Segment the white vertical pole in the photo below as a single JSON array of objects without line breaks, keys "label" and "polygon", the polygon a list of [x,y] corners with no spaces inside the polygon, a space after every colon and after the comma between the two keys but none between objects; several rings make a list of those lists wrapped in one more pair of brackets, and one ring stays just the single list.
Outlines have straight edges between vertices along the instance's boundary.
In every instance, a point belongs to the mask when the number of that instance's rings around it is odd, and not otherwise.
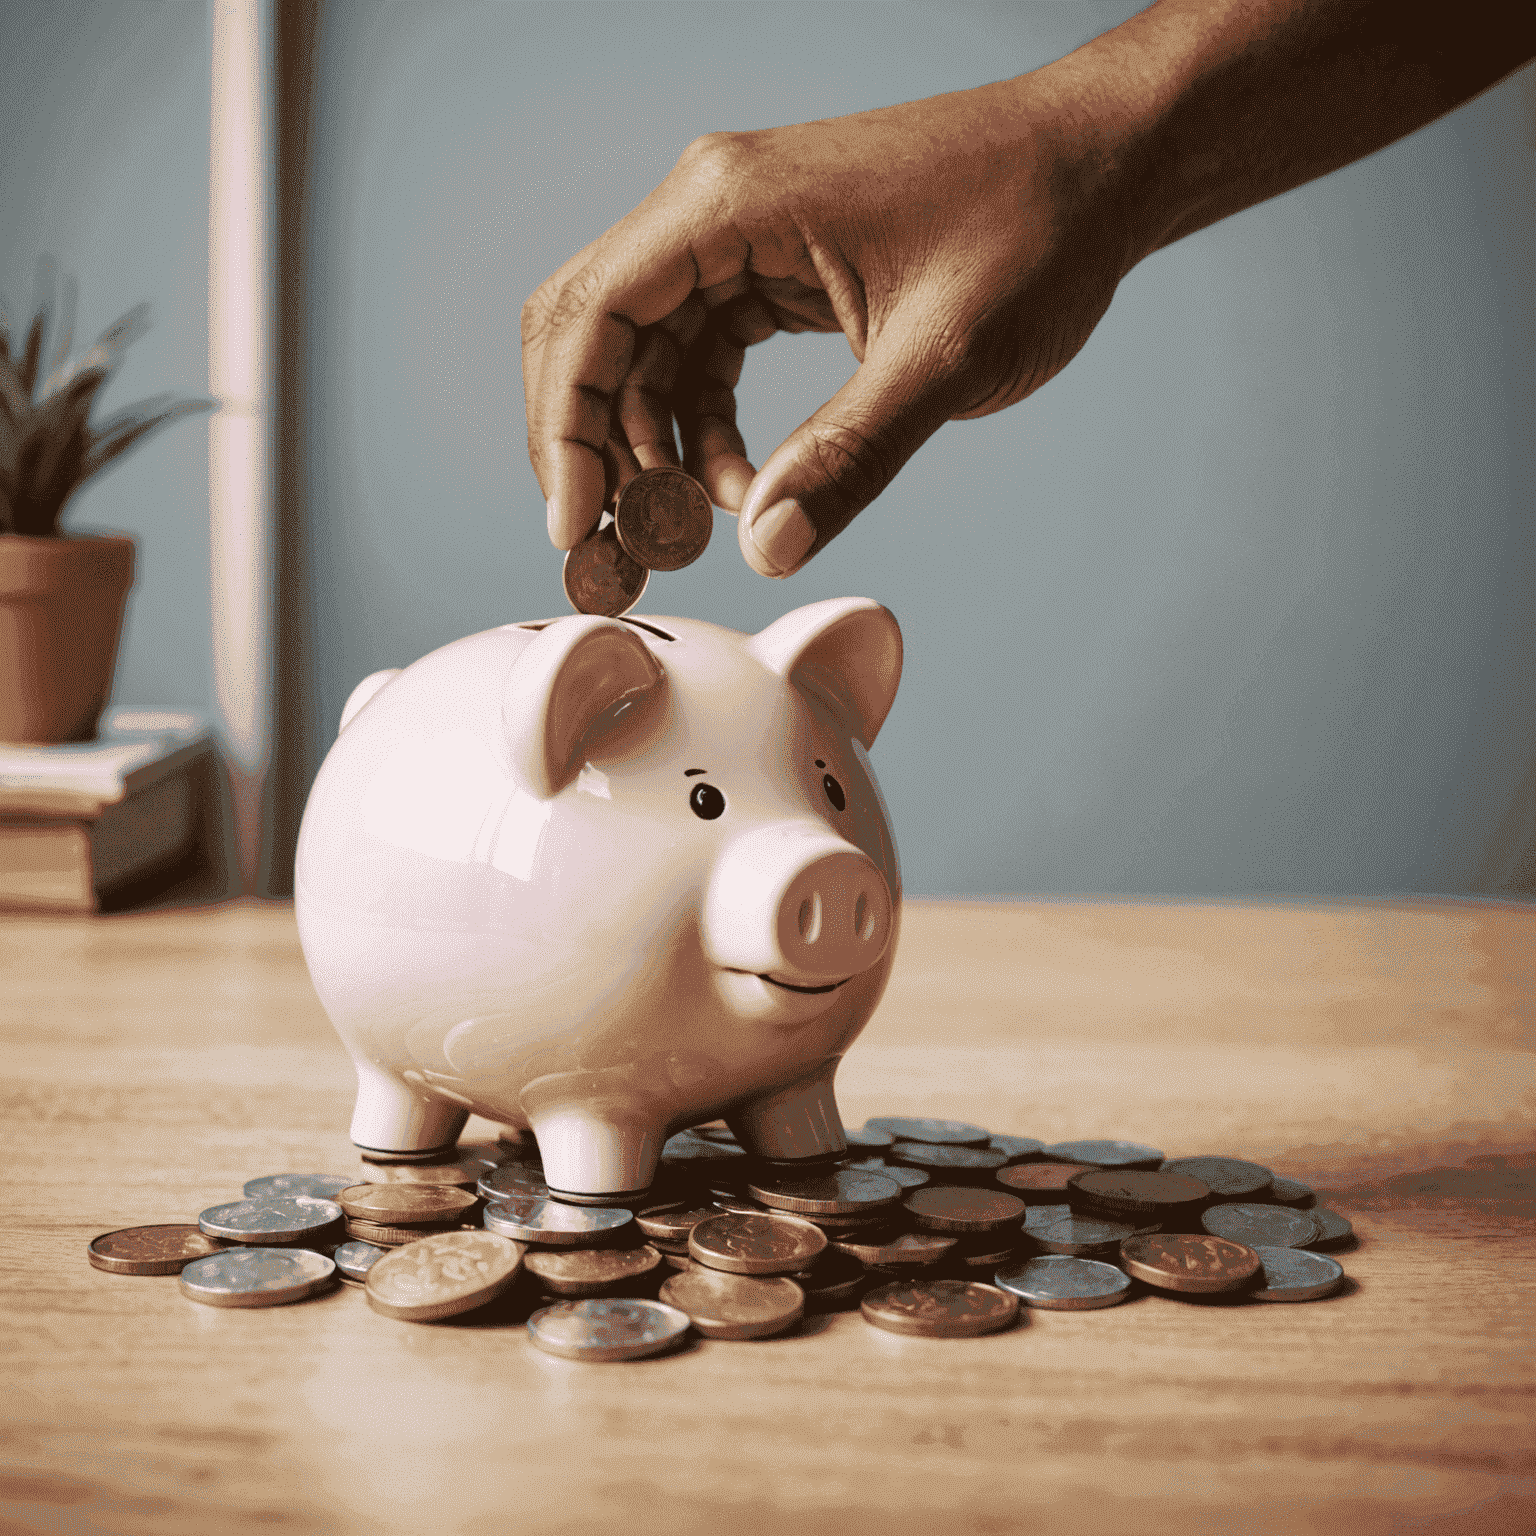
[{"label": "white vertical pole", "polygon": [[272,0],[211,0],[211,126],[209,221],[209,388],[220,407],[210,420],[212,647],[215,697],[233,790],[236,847],[243,888],[254,889],[261,861],[263,789],[271,754],[273,621],[272,580],[273,554],[271,348],[272,285],[270,224],[273,205],[271,79]]}]

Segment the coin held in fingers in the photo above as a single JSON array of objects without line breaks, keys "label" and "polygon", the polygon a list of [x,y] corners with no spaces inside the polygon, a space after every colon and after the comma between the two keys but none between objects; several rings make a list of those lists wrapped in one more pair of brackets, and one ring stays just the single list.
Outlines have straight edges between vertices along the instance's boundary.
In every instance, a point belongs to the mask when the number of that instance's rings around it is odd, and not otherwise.
[{"label": "coin held in fingers", "polygon": [[621,489],[617,501],[614,526],[619,543],[632,560],[644,569],[668,572],[682,569],[701,557],[713,532],[713,507],[703,487],[683,470],[663,466],[640,471]]},{"label": "coin held in fingers", "polygon": [[595,531],[568,552],[563,565],[562,579],[567,598],[578,613],[618,618],[637,602],[646,588],[649,571],[630,556],[619,543],[614,524]]}]

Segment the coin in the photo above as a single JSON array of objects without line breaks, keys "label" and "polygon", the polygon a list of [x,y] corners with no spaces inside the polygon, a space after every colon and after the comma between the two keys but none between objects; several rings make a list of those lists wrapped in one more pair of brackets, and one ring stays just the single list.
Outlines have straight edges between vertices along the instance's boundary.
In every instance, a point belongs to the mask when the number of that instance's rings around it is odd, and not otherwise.
[{"label": "coin", "polygon": [[962,1122],[940,1119],[913,1117],[874,1117],[866,1120],[866,1128],[887,1131],[898,1141],[982,1147],[987,1145],[990,1139],[989,1132],[978,1126]]},{"label": "coin", "polygon": [[1028,1204],[1024,1221],[1024,1230],[1028,1234],[1037,1228],[1048,1226],[1057,1221],[1064,1220],[1073,1214],[1072,1207],[1068,1204]]},{"label": "coin", "polygon": [[678,1344],[687,1333],[691,1321],[684,1311],[661,1302],[634,1299],[602,1298],[559,1302],[533,1313],[526,1325],[529,1337],[540,1350],[565,1358],[594,1362],[629,1360],[657,1354]]},{"label": "coin", "polygon": [[994,1233],[1006,1228],[1020,1226],[1028,1208],[1022,1200],[1000,1190],[938,1185],[914,1191],[902,1202],[921,1230],[954,1233]]},{"label": "coin", "polygon": [[486,1206],[483,1218],[486,1230],[522,1242],[558,1247],[591,1247],[599,1242],[613,1240],[627,1229],[632,1230],[633,1214],[625,1208],[577,1206],[530,1196],[506,1196]]},{"label": "coin", "polygon": [[520,1268],[524,1246],[506,1237],[486,1231],[462,1231],[432,1235],[394,1250],[375,1262],[366,1275],[366,1292],[369,1305],[383,1315],[403,1321],[425,1322],[462,1314],[489,1302],[514,1283]]},{"label": "coin", "polygon": [[1032,1227],[1027,1235],[1040,1247],[1050,1253],[1087,1257],[1104,1257],[1116,1255],[1123,1241],[1148,1232],[1146,1226],[1138,1227],[1126,1222],[1107,1220],[1089,1216],[1075,1215],[1043,1227]]},{"label": "coin", "polygon": [[808,1270],[795,1272],[788,1276],[805,1291],[807,1310],[832,1310],[866,1287],[866,1265],[833,1245],[816,1259]]},{"label": "coin", "polygon": [[667,572],[683,569],[698,559],[708,545],[713,529],[713,508],[706,490],[685,471],[662,465],[638,472],[619,492],[614,516],[617,538],[630,558],[645,569]]},{"label": "coin", "polygon": [[692,1128],[691,1134],[709,1140],[732,1146],[740,1146],[739,1141],[735,1134],[726,1124],[711,1124],[705,1126]]},{"label": "coin", "polygon": [[1013,1262],[997,1270],[993,1281],[997,1286],[1018,1296],[1025,1306],[1051,1310],[1085,1310],[1109,1307],[1126,1300],[1132,1281],[1114,1265],[1093,1259],[1052,1254]]},{"label": "coin", "polygon": [[893,1206],[883,1206],[862,1214],[846,1215],[830,1215],[819,1213],[799,1213],[803,1219],[810,1221],[831,1237],[837,1237],[870,1231],[889,1225],[897,1208]]},{"label": "coin", "polygon": [[887,1161],[920,1169],[947,1182],[984,1181],[990,1184],[994,1173],[1007,1163],[1006,1154],[988,1147],[978,1147],[908,1141],[898,1141],[885,1154]]},{"label": "coin", "polygon": [[1043,1151],[1043,1143],[1037,1139],[1033,1138],[999,1134],[993,1134],[990,1139],[989,1144],[992,1149],[1004,1152],[1009,1164],[1039,1158]]},{"label": "coin", "polygon": [[734,1274],[698,1267],[675,1274],[661,1285],[658,1299],[685,1312],[698,1332],[713,1338],[740,1340],[771,1336],[786,1331],[803,1317],[807,1298],[801,1287],[790,1278]]},{"label": "coin", "polygon": [[510,1162],[484,1174],[478,1180],[477,1191],[482,1198],[491,1201],[510,1196],[531,1196],[537,1198],[549,1198],[550,1191],[540,1168],[527,1164]]},{"label": "coin", "polygon": [[891,1131],[865,1126],[865,1128],[845,1131],[846,1144],[850,1150],[876,1150],[892,1145],[897,1138]]},{"label": "coin", "polygon": [[660,1205],[644,1207],[635,1213],[635,1221],[640,1230],[649,1238],[668,1243],[686,1245],[688,1234],[698,1222],[721,1214],[720,1208],[712,1203],[693,1203],[673,1202]]},{"label": "coin", "polygon": [[989,1274],[1015,1258],[1017,1251],[1014,1247],[998,1248],[994,1239],[983,1247],[972,1249],[967,1247],[962,1239],[950,1257],[951,1263],[964,1269],[984,1272]]},{"label": "coin", "polygon": [[1258,1287],[1249,1293],[1257,1301],[1293,1302],[1319,1299],[1336,1292],[1344,1281],[1344,1270],[1336,1261],[1322,1254],[1283,1246],[1260,1246],[1254,1248],[1262,1264],[1262,1275]]},{"label": "coin", "polygon": [[781,1177],[748,1184],[749,1193],[768,1206],[802,1214],[855,1215],[893,1205],[901,1198],[902,1186],[884,1174],[865,1170],[835,1168],[821,1172]]},{"label": "coin", "polygon": [[366,1181],[374,1184],[475,1187],[479,1179],[501,1165],[486,1158],[467,1157],[448,1163],[379,1165],[365,1164]]},{"label": "coin", "polygon": [[1090,1171],[1085,1164],[1039,1162],[1005,1166],[994,1175],[994,1181],[1030,1205],[1040,1204],[1049,1205],[1064,1203],[1070,1180],[1079,1173]]},{"label": "coin", "polygon": [[478,1204],[478,1197],[452,1185],[430,1184],[361,1184],[348,1187],[337,1194],[336,1201],[348,1217],[394,1226],[440,1225],[461,1220]]},{"label": "coin", "polygon": [[1314,1191],[1308,1186],[1295,1180],[1275,1176],[1267,1197],[1279,1204],[1299,1208],[1309,1207],[1315,1203],[1316,1197]]},{"label": "coin", "polygon": [[1310,1212],[1318,1226],[1318,1235],[1306,1246],[1311,1250],[1339,1247],[1348,1244],[1354,1237],[1354,1230],[1349,1220],[1329,1209],[1319,1207]]},{"label": "coin", "polygon": [[567,598],[578,613],[611,617],[622,616],[640,599],[648,582],[648,571],[634,560],[620,545],[614,526],[610,524],[594,531],[567,553],[563,562],[562,581]]},{"label": "coin", "polygon": [[1120,1140],[1089,1139],[1056,1143],[1042,1149],[1044,1157],[1059,1162],[1074,1162],[1100,1168],[1133,1168],[1156,1169],[1163,1163],[1164,1155],[1160,1150],[1143,1144]]},{"label": "coin", "polygon": [[197,1226],[189,1224],[161,1224],[121,1229],[101,1234],[91,1240],[88,1249],[88,1260],[93,1267],[111,1273],[142,1276],[177,1274],[188,1262],[222,1252],[226,1244],[202,1233]]},{"label": "coin", "polygon": [[1123,1241],[1120,1248],[1121,1266],[1131,1275],[1161,1289],[1192,1293],[1216,1293],[1241,1289],[1261,1273],[1258,1257],[1250,1247],[1213,1236],[1156,1234],[1131,1237]]},{"label": "coin", "polygon": [[892,1229],[882,1233],[836,1239],[835,1245],[837,1249],[867,1265],[890,1268],[931,1265],[944,1259],[957,1244],[957,1238],[930,1233],[904,1232]]},{"label": "coin", "polygon": [[1182,1224],[1195,1220],[1211,1194],[1206,1184],[1195,1178],[1175,1173],[1123,1169],[1099,1170],[1077,1173],[1068,1184],[1068,1200],[1075,1207],[1093,1214],[1107,1214],[1125,1219],[1150,1218],[1162,1224]]},{"label": "coin", "polygon": [[267,1307],[297,1302],[326,1288],[335,1280],[336,1266],[330,1258],[308,1249],[244,1245],[191,1261],[181,1270],[179,1284],[183,1293],[196,1302],[221,1307]]},{"label": "coin", "polygon": [[205,1234],[232,1242],[271,1245],[319,1239],[327,1229],[340,1224],[343,1215],[340,1206],[328,1199],[299,1195],[295,1196],[270,1196],[221,1204],[203,1210],[197,1224]]},{"label": "coin", "polygon": [[737,1163],[747,1166],[747,1153],[737,1145],[684,1132],[670,1137],[663,1146],[660,1156],[663,1164],[686,1169],[696,1166]]},{"label": "coin", "polygon": [[331,1200],[341,1190],[358,1181],[349,1176],[323,1174],[278,1174],[253,1178],[244,1184],[243,1193],[248,1199],[270,1196],[302,1195]]},{"label": "coin", "polygon": [[463,1230],[467,1224],[459,1222],[419,1226],[399,1227],[348,1217],[344,1222],[348,1238],[388,1248],[399,1247],[437,1233]]},{"label": "coin", "polygon": [[524,1268],[537,1277],[548,1291],[565,1296],[592,1296],[641,1279],[660,1267],[661,1254],[649,1244],[635,1247],[567,1250],[531,1250],[524,1255]]},{"label": "coin", "polygon": [[860,1307],[865,1320],[882,1329],[904,1335],[933,1338],[972,1337],[995,1332],[1012,1325],[1018,1314],[1017,1296],[984,1283],[955,1279],[896,1281],[865,1294]]},{"label": "coin", "polygon": [[919,1169],[887,1164],[881,1156],[847,1162],[844,1166],[855,1169],[879,1173],[894,1180],[906,1190],[926,1186],[930,1181],[929,1174]]},{"label": "coin", "polygon": [[1319,1234],[1318,1224],[1311,1213],[1261,1203],[1227,1203],[1210,1207],[1200,1218],[1205,1232],[1256,1248],[1260,1246],[1307,1248]]},{"label": "coin", "polygon": [[353,1240],[339,1246],[332,1256],[339,1275],[343,1280],[360,1285],[364,1283],[371,1266],[389,1250],[385,1247],[360,1240]]},{"label": "coin", "polygon": [[1252,1162],[1224,1156],[1197,1156],[1174,1159],[1164,1164],[1163,1172],[1189,1176],[1204,1182],[1218,1200],[1251,1200],[1261,1198],[1274,1182],[1271,1170]]},{"label": "coin", "polygon": [[690,1257],[709,1267],[739,1274],[781,1274],[807,1267],[828,1245],[828,1237],[810,1222],[784,1214],[724,1213],[701,1222],[691,1229],[688,1240]]}]

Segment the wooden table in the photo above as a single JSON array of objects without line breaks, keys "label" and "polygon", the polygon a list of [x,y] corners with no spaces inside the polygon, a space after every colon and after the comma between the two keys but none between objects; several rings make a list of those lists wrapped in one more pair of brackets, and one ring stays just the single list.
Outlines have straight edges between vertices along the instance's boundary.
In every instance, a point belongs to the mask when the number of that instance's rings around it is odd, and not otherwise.
[{"label": "wooden table", "polygon": [[1306,1306],[1201,1306],[1149,1294],[1109,1312],[1031,1313],[1015,1332],[964,1343],[897,1338],[840,1313],[775,1342],[699,1344],[670,1359],[592,1367],[539,1354],[514,1323],[401,1324],[375,1315],[351,1288],[287,1309],[219,1311],[184,1300],[174,1279],[115,1278],[86,1265],[88,1238],[114,1226],[191,1218],[257,1173],[358,1167],[347,1137],[352,1072],[311,991],[287,906],[247,904],[91,919],[9,918],[0,923],[0,1016],[5,1052],[5,1531],[177,1533],[600,1532],[709,1536],[805,1530],[871,1536],[911,1532],[1225,1533],[1528,1532],[1532,1529],[1532,1020],[1536,906],[1469,901],[1195,904],[1063,902],[910,904],[890,992],[839,1078],[848,1122],[881,1112],[947,1115],[1049,1140],[1106,1134],[1150,1141],[1173,1155],[1230,1151],[1320,1186],[1360,1232],[1345,1296]]}]

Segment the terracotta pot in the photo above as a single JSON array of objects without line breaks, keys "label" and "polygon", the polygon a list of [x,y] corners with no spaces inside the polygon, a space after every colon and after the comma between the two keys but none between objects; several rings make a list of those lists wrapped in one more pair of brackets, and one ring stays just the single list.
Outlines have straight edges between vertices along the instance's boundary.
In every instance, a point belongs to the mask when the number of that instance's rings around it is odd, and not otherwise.
[{"label": "terracotta pot", "polygon": [[125,604],[134,576],[134,540],[112,534],[48,537],[0,534],[0,743],[51,744],[92,740],[110,695]]}]

